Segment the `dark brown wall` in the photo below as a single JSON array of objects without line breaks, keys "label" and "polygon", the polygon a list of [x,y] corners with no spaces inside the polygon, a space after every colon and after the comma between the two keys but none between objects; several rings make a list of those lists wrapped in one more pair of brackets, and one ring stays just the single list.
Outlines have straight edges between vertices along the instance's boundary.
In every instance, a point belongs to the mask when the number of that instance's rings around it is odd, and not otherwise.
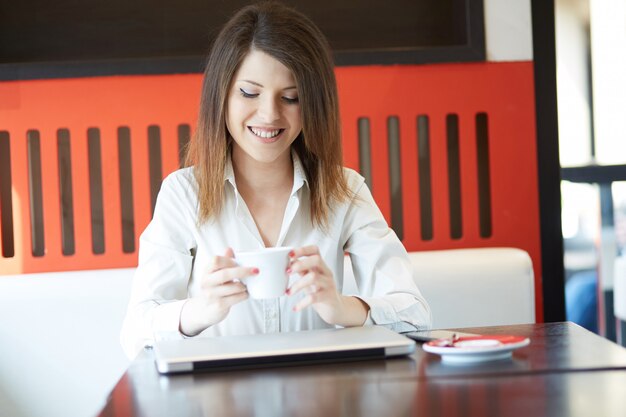
[{"label": "dark brown wall", "polygon": [[[96,65],[90,70],[84,63],[95,61],[106,61],[111,73],[148,73],[201,72],[202,61],[215,34],[232,13],[250,1],[184,0],[173,2],[146,0],[59,0],[54,2],[23,0],[3,2],[0,6],[0,69],[23,69],[36,64],[48,63],[50,77],[57,77],[52,63],[72,65],[83,69],[67,76],[102,75],[102,65]],[[335,53],[338,64],[409,63],[483,60],[484,50],[482,0],[356,0],[350,1],[320,0],[314,1],[284,1],[296,7],[317,23],[328,38]],[[129,69],[139,61],[144,61],[144,68]],[[19,78],[46,78],[45,72],[38,77],[25,77],[23,71]],[[0,74],[0,79],[12,79],[8,76]]]}]

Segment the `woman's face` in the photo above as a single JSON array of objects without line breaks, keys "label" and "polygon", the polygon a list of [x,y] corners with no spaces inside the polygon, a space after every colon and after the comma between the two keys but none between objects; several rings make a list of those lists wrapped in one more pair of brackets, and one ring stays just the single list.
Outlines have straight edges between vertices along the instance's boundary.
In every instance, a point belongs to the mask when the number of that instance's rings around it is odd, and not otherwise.
[{"label": "woman's face", "polygon": [[227,100],[226,113],[226,126],[234,140],[233,149],[238,155],[251,158],[259,162],[270,163],[289,156],[290,146],[302,130],[300,107],[295,80],[290,70],[281,63],[269,55],[253,49],[244,59],[233,78]]}]

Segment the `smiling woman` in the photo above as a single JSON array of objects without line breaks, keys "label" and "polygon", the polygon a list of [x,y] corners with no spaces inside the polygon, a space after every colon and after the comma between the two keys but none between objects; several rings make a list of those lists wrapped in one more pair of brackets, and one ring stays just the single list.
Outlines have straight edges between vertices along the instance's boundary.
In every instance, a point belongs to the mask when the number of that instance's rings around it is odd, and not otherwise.
[{"label": "smiling woman", "polygon": [[228,100],[226,124],[233,141],[232,156],[234,168],[245,172],[243,168],[246,163],[275,164],[291,165],[290,147],[302,130],[302,123],[295,80],[290,70],[285,66],[268,54],[252,49],[243,61],[234,77]]},{"label": "smiling woman", "polygon": [[[129,357],[156,338],[235,335],[379,324],[403,331],[431,327],[430,308],[415,284],[412,267],[404,246],[387,224],[362,177],[353,170],[343,168],[336,84],[330,50],[320,30],[304,15],[279,3],[267,2],[242,8],[223,28],[213,46],[205,69],[198,124],[187,155],[187,168],[174,172],[163,181],[152,220],[140,238],[139,262],[121,338]],[[238,266],[233,253],[281,246],[290,248],[286,294],[270,299],[250,299],[245,280],[260,273],[259,265]],[[350,254],[358,292],[342,295],[344,255]]]}]

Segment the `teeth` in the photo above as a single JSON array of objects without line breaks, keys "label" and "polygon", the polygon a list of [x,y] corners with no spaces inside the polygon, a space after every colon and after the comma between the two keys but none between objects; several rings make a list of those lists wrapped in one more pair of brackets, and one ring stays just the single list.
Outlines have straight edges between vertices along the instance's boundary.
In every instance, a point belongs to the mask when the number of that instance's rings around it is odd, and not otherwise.
[{"label": "teeth", "polygon": [[276,136],[280,133],[281,129],[280,129],[269,131],[260,130],[252,127],[250,129],[255,135],[260,137],[263,138],[272,138]]}]

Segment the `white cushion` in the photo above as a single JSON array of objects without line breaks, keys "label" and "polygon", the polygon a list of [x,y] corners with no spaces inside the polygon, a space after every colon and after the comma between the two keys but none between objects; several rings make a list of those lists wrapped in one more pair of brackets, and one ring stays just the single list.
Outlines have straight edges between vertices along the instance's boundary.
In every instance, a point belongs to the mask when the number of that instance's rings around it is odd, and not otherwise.
[{"label": "white cushion", "polygon": [[[535,322],[534,276],[531,259],[525,251],[513,248],[473,248],[433,251],[411,252],[409,256],[415,270],[416,283],[431,307],[433,319],[433,328],[455,328],[527,323]],[[344,293],[354,292],[355,286],[349,256],[344,264]]]},{"label": "white cushion", "polygon": [[[134,268],[28,274],[0,277],[0,315],[3,319],[0,329],[0,416],[94,416],[104,404],[108,395],[128,366],[129,362],[122,350],[119,340],[121,326],[128,302]],[[11,400],[3,403],[3,397]]]}]

